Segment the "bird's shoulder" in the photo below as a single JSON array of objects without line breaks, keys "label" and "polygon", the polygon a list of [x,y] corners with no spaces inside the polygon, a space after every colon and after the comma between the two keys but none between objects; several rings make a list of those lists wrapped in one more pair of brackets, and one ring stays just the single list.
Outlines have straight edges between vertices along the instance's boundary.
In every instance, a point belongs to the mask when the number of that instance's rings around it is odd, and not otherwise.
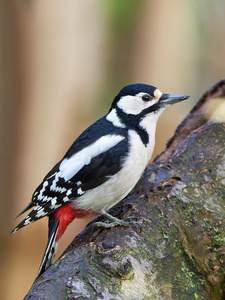
[{"label": "bird's shoulder", "polygon": [[73,143],[66,153],[62,160],[66,158],[68,159],[69,158],[76,153],[82,150],[86,147],[94,143],[99,139],[104,136],[120,136],[127,137],[128,133],[127,129],[114,126],[111,122],[107,120],[106,116],[104,116],[91,125],[84,131],[83,131]]}]

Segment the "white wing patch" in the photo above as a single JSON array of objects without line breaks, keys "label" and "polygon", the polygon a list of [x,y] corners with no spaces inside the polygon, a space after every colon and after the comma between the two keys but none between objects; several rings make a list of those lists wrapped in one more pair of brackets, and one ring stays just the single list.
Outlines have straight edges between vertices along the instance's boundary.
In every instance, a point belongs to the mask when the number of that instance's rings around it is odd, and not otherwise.
[{"label": "white wing patch", "polygon": [[126,137],[119,135],[105,135],[107,136],[103,136],[98,140],[92,144],[87,147],[86,147],[75,154],[68,159],[67,158],[62,161],[59,167],[60,173],[60,177],[63,177],[66,181],[71,179],[75,174],[81,170],[84,165],[88,165],[90,163],[91,159],[105,152],[116,145]]}]

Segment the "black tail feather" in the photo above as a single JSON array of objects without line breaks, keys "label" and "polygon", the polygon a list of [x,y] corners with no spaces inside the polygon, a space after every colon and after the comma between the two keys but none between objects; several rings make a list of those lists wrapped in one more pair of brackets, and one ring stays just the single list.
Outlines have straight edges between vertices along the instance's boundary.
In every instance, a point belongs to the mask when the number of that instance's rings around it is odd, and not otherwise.
[{"label": "black tail feather", "polygon": [[32,202],[30,202],[17,216],[12,220],[14,220],[27,211],[32,208],[35,204]]},{"label": "black tail feather", "polygon": [[[43,256],[41,264],[39,268],[37,276],[35,280],[39,278],[51,265],[55,256],[56,250],[57,250],[58,242],[56,239],[57,234],[58,230],[59,224],[58,222],[54,222],[53,226],[51,226],[51,229],[49,233],[49,237],[47,245]],[[52,218],[49,218],[49,222],[50,220]]]}]

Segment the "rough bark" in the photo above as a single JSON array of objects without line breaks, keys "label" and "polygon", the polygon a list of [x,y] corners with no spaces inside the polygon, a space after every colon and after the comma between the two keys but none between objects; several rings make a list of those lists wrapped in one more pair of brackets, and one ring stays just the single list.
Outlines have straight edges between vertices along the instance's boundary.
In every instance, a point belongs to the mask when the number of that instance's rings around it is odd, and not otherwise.
[{"label": "rough bark", "polygon": [[[110,229],[95,228],[92,221],[82,233],[78,235],[60,258],[34,283],[25,299],[223,299],[225,288],[224,280],[225,268],[225,231],[224,226],[225,202],[225,118],[224,99],[217,99],[225,96],[225,80],[221,80],[204,94],[187,117],[178,128],[174,136],[169,142],[166,149],[146,170],[136,191],[112,209],[111,213],[120,218],[131,216],[136,217],[139,224],[131,227],[118,227]],[[103,220],[102,216],[97,219]]]}]

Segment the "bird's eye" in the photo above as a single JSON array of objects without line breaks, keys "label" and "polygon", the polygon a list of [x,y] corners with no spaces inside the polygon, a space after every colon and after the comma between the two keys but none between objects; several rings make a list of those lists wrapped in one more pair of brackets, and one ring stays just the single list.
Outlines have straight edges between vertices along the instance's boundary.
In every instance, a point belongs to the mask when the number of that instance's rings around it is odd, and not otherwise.
[{"label": "bird's eye", "polygon": [[146,94],[145,93],[142,97],[142,100],[145,101],[149,101],[151,99],[150,95]]}]

